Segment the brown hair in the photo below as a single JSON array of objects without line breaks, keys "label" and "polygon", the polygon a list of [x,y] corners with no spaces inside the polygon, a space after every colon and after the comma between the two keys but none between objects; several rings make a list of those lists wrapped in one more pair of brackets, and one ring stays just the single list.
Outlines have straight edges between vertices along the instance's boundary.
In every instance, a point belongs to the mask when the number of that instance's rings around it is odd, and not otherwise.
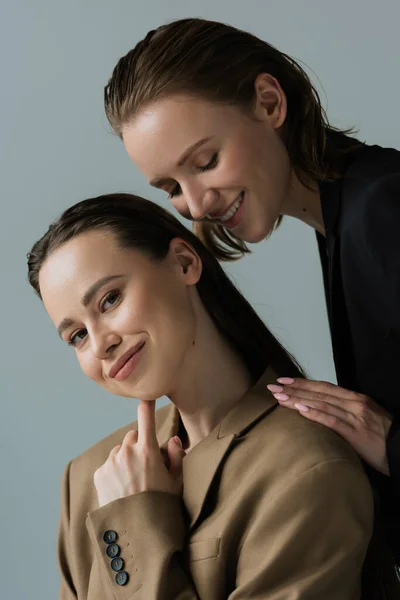
[{"label": "brown hair", "polygon": [[230,280],[216,259],[197,237],[172,215],[154,203],[137,196],[126,194],[110,194],[80,202],[67,210],[52,224],[42,238],[36,242],[28,256],[28,278],[31,285],[40,297],[39,274],[44,261],[62,244],[87,231],[97,229],[109,231],[113,234],[121,248],[131,248],[141,251],[152,260],[163,260],[167,255],[171,240],[178,237],[190,244],[200,257],[203,266],[202,275],[196,287],[203,304],[220,334],[224,337],[239,354],[256,382],[269,363],[280,374],[297,377],[302,375],[301,369],[268,329],[250,305]]},{"label": "brown hair", "polygon": [[[153,30],[129,52],[119,60],[105,89],[105,112],[113,129],[121,138],[123,126],[131,121],[142,105],[174,93],[191,93],[210,101],[234,105],[245,111],[250,111],[254,98],[254,81],[260,73],[269,73],[278,80],[287,97],[288,112],[283,130],[286,147],[293,166],[298,176],[303,180],[310,177],[315,181],[332,180],[340,177],[344,155],[361,144],[356,140],[347,137],[351,130],[340,131],[330,126],[316,90],[302,67],[293,59],[266,42],[249,33],[222,23],[190,18],[175,21]],[[216,223],[196,222],[193,229],[218,259],[227,260],[238,258],[249,251],[245,243]]]}]

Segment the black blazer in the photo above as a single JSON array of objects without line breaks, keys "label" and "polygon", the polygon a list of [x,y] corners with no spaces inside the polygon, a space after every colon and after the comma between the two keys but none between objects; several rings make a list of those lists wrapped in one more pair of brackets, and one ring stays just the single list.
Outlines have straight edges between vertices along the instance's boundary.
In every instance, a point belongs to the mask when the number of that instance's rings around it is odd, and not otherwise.
[{"label": "black blazer", "polygon": [[390,412],[395,417],[386,443],[391,478],[372,473],[376,486],[380,491],[385,508],[397,530],[396,537],[400,547],[400,154],[397,150],[364,145],[348,159],[341,179],[331,183],[322,183],[320,187],[322,207],[326,236],[317,235],[323,273],[336,372],[339,385],[368,395]]}]

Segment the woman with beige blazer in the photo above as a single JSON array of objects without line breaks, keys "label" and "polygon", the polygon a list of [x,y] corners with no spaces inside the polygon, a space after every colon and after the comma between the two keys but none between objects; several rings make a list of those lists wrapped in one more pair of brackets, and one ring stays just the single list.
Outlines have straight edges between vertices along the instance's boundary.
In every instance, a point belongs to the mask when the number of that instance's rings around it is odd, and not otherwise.
[{"label": "woman with beige blazer", "polygon": [[[62,578],[60,600],[226,600],[262,599],[277,600],[355,600],[360,599],[361,571],[372,529],[373,507],[370,487],[356,454],[336,433],[281,407],[267,388],[281,374],[302,375],[292,358],[286,353],[224,273],[218,263],[195,236],[163,209],[138,197],[116,194],[84,201],[67,210],[34,246],[29,256],[29,281],[39,294],[62,339],[73,346],[82,369],[92,379],[113,394],[141,399],[137,422],[115,432],[70,462],[63,476],[58,555]],[[167,394],[172,404],[155,411],[155,399]]]}]

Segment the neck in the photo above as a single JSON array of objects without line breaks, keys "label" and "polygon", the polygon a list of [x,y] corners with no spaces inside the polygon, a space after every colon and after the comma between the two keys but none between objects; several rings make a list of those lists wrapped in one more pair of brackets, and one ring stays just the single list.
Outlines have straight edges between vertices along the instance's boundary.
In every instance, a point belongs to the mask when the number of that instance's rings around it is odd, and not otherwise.
[{"label": "neck", "polygon": [[190,450],[209,434],[222,420],[229,411],[241,398],[252,385],[251,378],[249,373],[243,362],[216,330],[210,318],[200,305],[198,308],[202,313],[197,321],[197,328],[194,344],[186,356],[178,383],[168,395],[170,399],[178,409],[184,428],[182,443],[186,453]]},{"label": "neck", "polygon": [[309,177],[304,177],[305,184],[300,181],[293,170],[290,189],[283,206],[282,214],[298,219],[311,227],[323,235],[325,235],[325,225],[324,225],[319,188],[317,183]]}]

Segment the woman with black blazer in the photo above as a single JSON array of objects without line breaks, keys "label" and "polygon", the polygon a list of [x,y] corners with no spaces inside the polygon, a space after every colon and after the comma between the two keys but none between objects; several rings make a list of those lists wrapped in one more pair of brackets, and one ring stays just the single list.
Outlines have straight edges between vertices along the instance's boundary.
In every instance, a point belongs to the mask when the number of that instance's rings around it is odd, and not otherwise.
[{"label": "woman with black blazer", "polygon": [[269,388],[282,405],[297,410],[305,417],[332,428],[345,438],[366,462],[376,488],[393,547],[399,550],[400,452],[400,401],[397,379],[400,351],[400,152],[364,144],[347,132],[330,127],[317,93],[303,69],[294,60],[255,36],[224,24],[197,19],[183,19],[149,32],[144,40],[119,61],[105,90],[105,108],[110,124],[123,141],[129,155],[153,185],[166,191],[180,214],[194,221],[195,231],[219,260],[232,260],[249,251],[245,242],[258,242],[269,236],[286,214],[299,219],[316,229],[326,292],[338,384],[283,378]]}]

